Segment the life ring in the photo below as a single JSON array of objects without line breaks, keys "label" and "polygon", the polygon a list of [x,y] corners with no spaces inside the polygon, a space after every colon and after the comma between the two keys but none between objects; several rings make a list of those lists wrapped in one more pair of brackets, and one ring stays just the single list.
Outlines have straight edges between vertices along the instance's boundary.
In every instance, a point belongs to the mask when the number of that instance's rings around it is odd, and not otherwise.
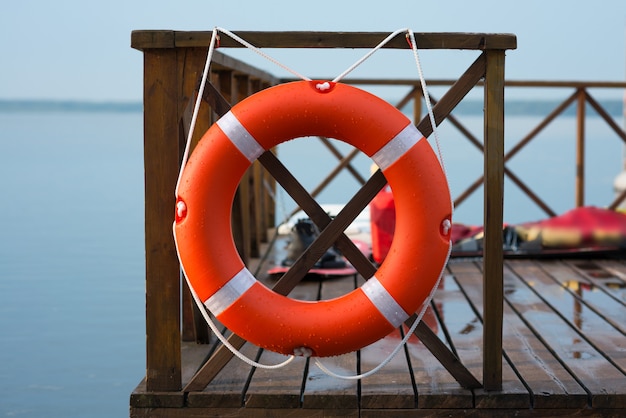
[{"label": "life ring", "polygon": [[[291,354],[307,351],[318,357],[333,356],[357,350],[386,336],[412,315],[427,298],[442,272],[450,252],[451,201],[447,181],[437,157],[428,142],[406,116],[385,101],[367,92],[345,84],[313,81],[297,81],[269,88],[244,99],[209,128],[197,145],[184,169],[178,188],[174,234],[181,265],[198,297],[219,321],[233,332],[256,345],[278,353]],[[248,167],[265,151],[285,141],[308,136],[323,136],[347,142],[368,155],[382,170],[394,192],[396,208],[396,232],[388,255],[376,274],[359,288],[338,298],[315,302],[295,300],[276,293],[259,282],[247,269],[236,250],[231,228],[231,207],[238,184]]]}]

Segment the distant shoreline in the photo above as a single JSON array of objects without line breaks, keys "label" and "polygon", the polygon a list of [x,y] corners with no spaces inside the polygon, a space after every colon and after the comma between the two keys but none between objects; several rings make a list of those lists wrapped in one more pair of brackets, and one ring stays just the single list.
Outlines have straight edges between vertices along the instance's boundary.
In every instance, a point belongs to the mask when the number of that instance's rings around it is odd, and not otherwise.
[{"label": "distant shoreline", "polygon": [[4,113],[19,112],[95,112],[134,113],[143,111],[143,104],[140,102],[115,102],[111,101],[103,102],[95,102],[72,100],[4,100],[0,99],[0,112]]},{"label": "distant shoreline", "polygon": [[[47,112],[93,112],[114,113],[143,113],[143,104],[139,102],[117,102],[113,101],[101,102],[95,102],[71,100],[14,100],[0,99],[0,113]],[[559,105],[561,101],[550,100],[512,99],[506,101],[506,114],[512,116],[546,116]],[[483,102],[475,99],[468,99],[458,105],[452,114],[475,116],[481,115],[483,111]],[[615,99],[597,100],[610,115],[617,118],[623,116],[623,101]],[[574,103],[567,108],[562,114],[573,117],[576,113],[576,104]],[[597,116],[596,111],[588,106],[588,118]]]}]

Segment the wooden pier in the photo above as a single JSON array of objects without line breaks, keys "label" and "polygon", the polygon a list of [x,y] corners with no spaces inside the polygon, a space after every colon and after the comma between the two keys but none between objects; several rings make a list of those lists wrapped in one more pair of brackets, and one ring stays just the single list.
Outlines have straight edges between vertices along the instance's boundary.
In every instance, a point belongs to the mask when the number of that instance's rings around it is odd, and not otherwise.
[{"label": "wooden pier", "polygon": [[[312,360],[297,358],[285,368],[277,370],[256,369],[235,358],[228,363],[204,389],[185,392],[148,392],[143,381],[131,396],[131,416],[179,417],[258,416],[359,416],[363,417],[474,416],[576,416],[621,417],[626,411],[626,283],[626,260],[610,258],[529,259],[506,259],[504,267],[503,352],[502,390],[487,391],[480,387],[464,388],[417,337],[411,337],[405,349],[378,373],[359,381],[343,380],[325,375]],[[452,259],[424,321],[480,382],[482,378],[483,295],[482,258],[470,259]],[[380,363],[399,343],[406,327],[357,352],[322,360],[324,365],[339,374],[352,375],[368,371]],[[353,288],[361,279],[350,276],[336,279],[304,280],[289,296],[304,300],[330,297]],[[196,372],[221,344],[215,341],[211,344],[183,343],[183,384],[190,382]],[[286,358],[246,343],[241,350],[244,354],[265,364],[276,364]],[[266,285],[272,286],[276,279],[266,278]]]},{"label": "wooden pier", "polygon": [[[626,263],[618,257],[536,260],[528,259],[504,260],[502,236],[503,177],[507,174],[503,143],[504,117],[504,51],[516,48],[515,36],[498,34],[415,34],[420,48],[476,50],[478,58],[437,103],[434,110],[437,124],[446,119],[471,88],[481,83],[485,92],[484,155],[485,233],[483,258],[450,260],[435,299],[408,344],[381,372],[361,380],[342,380],[325,375],[313,361],[298,357],[284,369],[272,371],[254,368],[237,359],[208,332],[182,281],[171,232],[174,209],[174,190],[183,143],[210,36],[209,32],[137,31],[132,34],[132,47],[144,51],[144,79],[146,218],[146,311],[147,359],[146,376],[130,396],[131,417],[256,416],[571,416],[622,416],[626,410],[626,350],[625,303]],[[262,255],[272,242],[266,231],[273,226],[272,175],[319,226],[329,225],[329,239],[339,245],[346,256],[354,252],[342,230],[335,231],[329,218],[268,150],[254,165],[240,184],[233,209],[233,231],[238,250],[251,271],[264,272],[272,259]],[[194,141],[233,103],[281,80],[222,54],[217,53]],[[279,281],[257,274],[269,286],[298,299],[317,300],[344,294],[372,275],[376,268],[359,253],[350,259],[360,274],[331,280],[302,280],[309,266],[302,262]],[[240,36],[260,47],[372,48],[386,33],[238,32]],[[355,353],[321,360],[333,371],[350,375],[372,369],[396,346],[411,320],[402,329]],[[369,201],[386,182],[380,171],[367,180],[362,193],[346,204],[346,216],[356,217]],[[260,349],[231,334],[229,340],[250,357],[271,365],[285,357]],[[432,130],[428,117],[414,122],[427,137]],[[388,48],[408,48],[405,39],[395,39]],[[221,48],[239,46],[224,36]]]}]

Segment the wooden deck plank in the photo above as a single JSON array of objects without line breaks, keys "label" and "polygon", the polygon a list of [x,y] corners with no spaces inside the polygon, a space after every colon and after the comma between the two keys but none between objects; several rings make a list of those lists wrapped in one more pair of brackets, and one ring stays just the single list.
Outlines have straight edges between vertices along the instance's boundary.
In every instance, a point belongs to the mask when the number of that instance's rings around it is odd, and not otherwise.
[{"label": "wooden deck plank", "polygon": [[[505,267],[504,352],[523,380],[518,379],[507,361],[503,362],[504,370],[503,391],[470,390],[462,388],[415,336],[411,337],[407,346],[408,361],[404,349],[378,373],[359,382],[342,380],[327,376],[311,361],[308,371],[306,359],[298,358],[285,368],[277,370],[253,369],[238,359],[232,359],[204,391],[188,393],[186,400],[182,393],[156,394],[146,397],[145,387],[138,386],[131,400],[131,416],[142,416],[141,411],[151,411],[149,416],[178,417],[194,415],[267,417],[280,416],[359,416],[363,417],[410,416],[449,416],[461,413],[466,416],[498,416],[509,414],[519,416],[618,416],[624,405],[626,378],[620,384],[611,377],[614,392],[591,390],[584,384],[589,380],[573,369],[585,387],[581,386],[569,372],[569,363],[551,353],[552,345],[544,343],[544,336],[536,336],[537,326],[532,320],[535,311],[556,313],[513,273],[522,274],[547,294],[570,293],[566,303],[575,301],[575,293],[565,290],[562,283],[574,277],[599,288],[602,284],[602,276],[595,282],[576,266],[569,263],[520,260],[507,260]],[[448,343],[446,336],[450,336],[453,349],[468,368],[480,379],[482,370],[482,326],[469,301],[481,313],[482,275],[479,262],[455,260],[448,267],[459,283],[451,276],[446,276],[434,299],[436,311],[443,323],[439,322],[434,310],[429,308],[424,320],[440,339]],[[321,360],[332,370],[349,375],[369,370],[380,362],[400,340],[399,331],[361,350],[359,369],[355,353]],[[210,349],[208,345],[197,345],[186,350],[183,361],[183,381],[187,381],[192,372]],[[321,289],[322,298],[331,298],[345,293],[354,287],[354,279],[350,277],[337,280],[325,280]],[[318,281],[302,281],[289,296],[301,300],[311,300],[320,293]],[[285,359],[282,355],[263,350],[259,362],[273,364]],[[622,281],[618,274],[623,265],[618,261],[599,265],[616,276],[610,280]],[[243,350],[250,358],[256,356],[260,349],[247,343]],[[584,325],[603,329],[598,315]],[[547,267],[543,277],[537,283],[537,265]],[[601,309],[606,296],[591,300]],[[574,308],[561,308],[563,315],[573,315]],[[170,405],[155,415],[153,407]],[[554,326],[545,326],[555,335]],[[412,369],[414,383],[409,372],[409,364]],[[613,335],[604,346],[615,340]],[[589,369],[590,376],[597,371]]]},{"label": "wooden deck plank", "polygon": [[[259,368],[256,369],[251,381],[250,385],[244,396],[246,408],[279,408],[283,409],[300,408],[301,404],[301,389],[306,368],[307,359],[301,357],[296,357],[293,361],[284,367],[276,370],[270,370]],[[263,364],[277,364],[285,361],[286,357],[282,355],[264,349],[259,361]]]},{"label": "wooden deck plank", "polygon": [[525,287],[520,286],[512,303],[522,314],[525,319],[544,340],[559,359],[576,377],[589,393],[591,406],[595,408],[609,408],[624,407],[626,398],[626,376],[615,367],[575,329],[571,322],[565,320],[566,316],[561,312],[557,315],[563,304],[563,297],[567,300],[566,304],[573,304],[572,297],[550,277],[544,268],[557,262],[543,261],[540,266],[533,262],[509,263],[514,266],[513,271],[526,283]]},{"label": "wooden deck plank", "polygon": [[[428,408],[473,408],[474,399],[472,390],[463,388],[456,380],[441,364],[429,350],[415,337],[410,337],[407,347],[417,386],[417,407],[421,409]],[[437,334],[442,340],[447,342],[443,329],[443,325],[439,322],[431,305],[425,313],[423,319]],[[443,281],[434,298],[435,303],[441,313],[444,305],[448,309],[454,302],[454,297],[448,302],[448,294]]]},{"label": "wooden deck plank", "polygon": [[[358,411],[358,380],[344,380],[329,376],[325,373],[312,361],[310,365],[303,395],[303,408],[324,409],[344,409]],[[323,365],[335,373],[348,376],[357,374],[357,353],[348,353],[338,356],[321,359]],[[343,295],[354,289],[355,283],[355,277],[350,276],[341,278],[325,280],[322,284],[320,295],[322,299],[329,299]]]},{"label": "wooden deck plank", "polygon": [[422,410],[400,409],[396,410],[380,409],[355,411],[339,410],[274,409],[242,408],[236,410],[225,408],[163,408],[151,410],[145,410],[141,408],[131,408],[130,418],[143,418],[147,417],[156,418],[215,418],[230,417],[253,418],[269,418],[280,417],[295,418],[346,417],[377,418],[414,418],[418,417],[443,418],[462,416],[479,418],[489,418],[514,417],[521,418],[552,417],[570,417],[619,418],[623,417],[622,412],[618,410],[604,409],[582,409],[578,410],[570,409],[525,410],[513,409],[504,409],[482,410],[472,409],[468,410],[448,409],[426,409]]},{"label": "wooden deck plank", "polygon": [[588,403],[587,393],[524,322],[520,316],[520,312],[516,310],[509,299],[515,300],[519,285],[519,282],[509,268],[505,265],[504,276],[504,284],[506,303],[504,307],[506,336],[504,350],[530,389],[534,408],[584,408]]},{"label": "wooden deck plank", "polygon": [[[360,405],[361,409],[379,408],[384,409],[395,409],[414,408],[417,402],[414,385],[406,351],[402,348],[392,360],[374,375],[361,379],[360,384]],[[361,373],[367,372],[378,366],[395,349],[402,339],[402,335],[399,329],[382,339],[360,350],[359,360]],[[356,284],[360,286],[366,281],[358,275]]]},{"label": "wooden deck plank", "polygon": [[[416,407],[416,394],[411,380],[412,376],[404,349],[401,349],[391,361],[376,373],[361,380],[360,402],[361,408],[393,408],[398,409]],[[382,361],[388,357],[402,340],[401,330],[396,330],[382,339],[360,350],[360,372],[364,373],[377,367]]]},{"label": "wooden deck plank", "polygon": [[[567,263],[582,274],[591,284],[604,292],[610,297],[622,305],[626,306],[626,265],[622,262],[615,260],[586,260],[582,261],[572,261]],[[619,317],[624,318],[624,316]]]},{"label": "wooden deck plank", "polygon": [[[537,282],[537,289],[540,293],[542,289],[551,294],[553,289],[560,288],[565,290],[561,298],[556,300],[554,307],[570,324],[574,326],[593,347],[607,358],[626,377],[626,337],[620,324],[626,316],[626,307],[607,296],[604,292],[600,292],[590,286],[581,286],[585,284],[579,280],[583,278],[567,263],[550,262],[543,265],[545,270],[553,281],[543,281]],[[621,320],[610,320],[604,312],[617,313]],[[573,278],[569,280],[564,279],[565,274]],[[563,282],[570,286],[562,286]],[[563,302],[557,304],[558,300]]]},{"label": "wooden deck plank", "polygon": [[614,290],[622,290],[617,287],[610,287],[611,283],[619,285],[621,281],[595,262],[587,261],[567,261],[557,264],[552,263],[548,264],[550,276],[580,302],[574,305],[582,309],[583,305],[598,314],[608,323],[622,334],[626,336],[626,325],[623,320],[626,316],[626,300],[621,300]]},{"label": "wooden deck plank", "polygon": [[198,369],[203,363],[208,355],[219,343],[214,335],[211,335],[212,343],[208,344],[192,342],[183,342],[181,346],[182,368],[182,381],[184,386],[190,380]]},{"label": "wooden deck plank", "polygon": [[[618,286],[622,289],[624,288],[624,284],[626,284],[626,260],[602,260],[602,266],[608,271],[613,274],[623,282]],[[626,297],[621,299],[626,300]]]},{"label": "wooden deck plank", "polygon": [[[187,398],[188,406],[192,408],[204,408],[208,407],[215,408],[242,408],[244,401],[244,395],[245,385],[252,371],[252,367],[237,358],[233,358],[216,376],[210,384],[202,392],[189,392]],[[249,358],[255,359],[260,349],[252,344],[246,343],[240,351]]]},{"label": "wooden deck plank", "polygon": [[[620,416],[624,409],[623,399],[626,395],[626,376],[610,373],[602,391],[601,385],[606,379],[603,368],[585,359],[565,359],[568,345],[573,343],[569,328],[550,305],[541,300],[532,290],[538,288],[545,294],[560,293],[568,294],[557,277],[579,277],[582,281],[590,279],[573,265],[555,263],[553,276],[541,268],[547,261],[507,260],[505,265],[504,352],[522,379],[516,376],[507,361],[503,361],[503,391],[464,390],[414,335],[407,346],[417,392],[416,398],[404,349],[380,372],[361,381],[347,381],[327,376],[311,360],[308,371],[305,358],[298,358],[285,368],[277,370],[255,369],[235,358],[231,360],[203,392],[148,393],[140,384],[131,397],[131,416],[183,417],[208,416],[271,417],[276,416],[359,416],[364,417],[463,416]],[[435,310],[429,308],[424,320],[437,336],[453,349],[472,373],[482,379],[482,326],[479,315],[482,301],[482,275],[479,261],[455,260],[448,266],[455,278],[446,275],[434,299]],[[332,370],[348,375],[366,371],[375,366],[399,342],[399,331],[361,350],[359,368],[356,353],[321,360]],[[184,348],[183,365],[183,381],[187,380],[209,350],[209,345],[193,345]],[[350,277],[337,280],[324,280],[321,289],[322,299],[343,294],[354,287],[354,279]],[[289,296],[308,301],[318,294],[319,282],[303,281]],[[272,365],[285,357],[265,350],[258,361]],[[253,359],[260,349],[247,343],[242,350]],[[601,265],[608,271],[621,269],[622,265],[618,262]],[[520,274],[534,282],[532,289],[514,274]],[[561,314],[574,314],[572,305],[563,308]],[[600,328],[599,318],[585,324]],[[539,281],[535,269],[545,275]],[[570,294],[566,300],[570,303],[576,298]],[[594,378],[595,382],[592,390],[587,386]],[[556,318],[559,325],[550,322]],[[611,343],[612,335],[604,346]]]},{"label": "wooden deck plank", "polygon": [[147,410],[136,408],[131,409],[131,418],[144,418],[148,417],[155,418],[223,418],[227,417],[256,418],[273,418],[277,417],[294,418],[309,418],[359,417],[358,410],[353,411],[326,409],[285,409],[273,408],[269,409],[255,408],[242,408],[237,409],[227,408],[163,408],[151,410]]},{"label": "wooden deck plank", "polygon": [[467,410],[451,409],[398,410],[365,410],[361,411],[360,418],[385,418],[389,417],[398,418],[414,418],[418,417],[439,418],[448,418],[461,416],[475,418],[501,418],[505,417],[526,418],[551,417],[583,417],[606,418],[624,418],[621,411],[613,409],[545,409],[541,410],[533,409],[512,409],[503,408],[499,409],[471,409]]},{"label": "wooden deck plank", "polygon": [[445,324],[451,339],[451,343],[458,357],[469,370],[475,375],[478,380],[482,380],[482,337],[476,328],[476,324],[479,320],[471,309],[465,297],[451,275],[446,275],[443,280],[445,292],[439,290],[435,297],[436,302],[446,302],[441,304],[441,316]]},{"label": "wooden deck plank", "polygon": [[[308,361],[302,357],[298,357],[285,367],[275,370],[258,368],[253,375],[245,395],[245,408],[299,408],[301,404],[302,387]],[[320,282],[308,281],[302,281],[290,292],[289,297],[300,300],[316,300],[319,293]],[[261,364],[278,364],[287,358],[283,355],[266,350],[262,354],[260,360]]]},{"label": "wooden deck plank", "polygon": [[[457,350],[460,344],[472,344],[477,347],[482,347],[482,318],[476,315],[476,312],[483,312],[483,294],[482,290],[483,274],[475,262],[469,261],[449,262],[449,268],[459,286],[474,306],[474,310],[468,305],[460,316],[462,318],[472,318],[470,322],[466,322],[465,326],[452,334]],[[503,360],[502,369],[502,389],[498,391],[491,391],[479,389],[475,391],[475,402],[477,408],[529,408],[531,404],[530,394],[508,363]],[[480,357],[472,361],[481,361]]]}]

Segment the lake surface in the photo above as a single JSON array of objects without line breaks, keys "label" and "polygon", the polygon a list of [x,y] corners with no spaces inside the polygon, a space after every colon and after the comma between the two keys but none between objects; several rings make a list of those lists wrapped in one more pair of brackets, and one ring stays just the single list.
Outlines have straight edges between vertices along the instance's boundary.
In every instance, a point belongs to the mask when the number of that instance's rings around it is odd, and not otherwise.
[{"label": "lake surface", "polygon": [[[82,111],[0,111],[0,181],[2,230],[0,248],[0,417],[128,417],[129,395],[145,373],[142,118],[141,112]],[[575,120],[569,116],[557,119],[542,135],[510,162],[510,168],[524,179],[558,214],[574,207],[574,156]],[[587,204],[607,205],[613,197],[612,181],[622,168],[622,144],[598,117],[587,119]],[[454,196],[482,173],[482,155],[450,126],[445,125],[438,130]],[[297,140],[279,149],[279,155],[308,189],[316,186],[337,161],[318,143]],[[507,180],[505,203],[505,221],[516,223],[545,217]],[[507,150],[538,123],[537,116],[521,114],[508,117],[506,126]],[[345,173],[318,200],[324,203],[344,202],[358,183]],[[458,207],[455,221],[482,224],[482,192]],[[482,133],[480,116],[470,115],[459,118],[476,134]],[[367,178],[371,161],[361,156],[353,164]],[[285,215],[291,208],[291,202],[281,198],[277,212]]]},{"label": "lake surface", "polygon": [[142,118],[140,113],[121,114],[107,113],[8,113],[0,114],[0,180],[2,232],[0,248],[0,416],[31,417],[128,417],[128,396],[145,372],[143,210]]}]

